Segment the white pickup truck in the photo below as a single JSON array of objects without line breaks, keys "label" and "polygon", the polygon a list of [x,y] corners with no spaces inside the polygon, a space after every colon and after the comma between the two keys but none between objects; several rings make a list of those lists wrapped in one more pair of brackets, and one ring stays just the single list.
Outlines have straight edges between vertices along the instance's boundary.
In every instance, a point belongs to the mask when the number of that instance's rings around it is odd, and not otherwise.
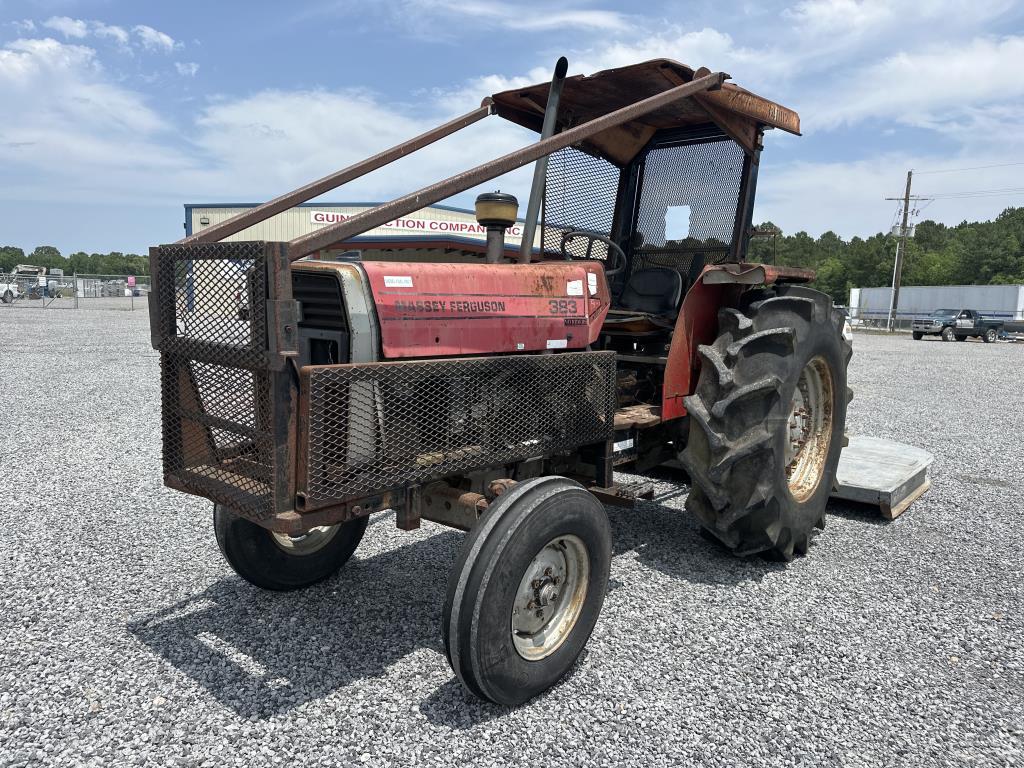
[{"label": "white pickup truck", "polygon": [[[45,291],[45,276],[47,272],[47,268],[31,265],[17,265],[12,272],[5,275],[0,275],[0,301],[10,304],[16,299],[23,298],[28,290],[32,292],[31,298],[41,297]],[[36,285],[43,286],[43,288],[35,289]]]},{"label": "white pickup truck", "polygon": [[16,299],[21,298],[23,294],[13,275],[6,275],[0,274],[0,299],[3,303],[10,304]]}]

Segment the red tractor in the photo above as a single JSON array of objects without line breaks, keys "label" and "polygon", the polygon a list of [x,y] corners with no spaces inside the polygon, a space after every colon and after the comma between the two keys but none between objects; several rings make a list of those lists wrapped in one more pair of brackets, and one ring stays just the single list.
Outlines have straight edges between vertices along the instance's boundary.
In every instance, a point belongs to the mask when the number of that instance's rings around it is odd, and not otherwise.
[{"label": "red tractor", "polygon": [[[728,76],[662,59],[568,79],[562,59],[551,82],[495,94],[468,115],[177,243],[152,249],[151,329],[162,367],[163,461],[166,485],[213,500],[216,541],[237,574],[263,589],[295,590],[331,576],[352,556],[374,511],[394,510],[399,528],[412,529],[424,518],[468,531],[443,607],[443,640],[453,670],[471,692],[500,704],[519,704],[557,682],[577,659],[599,616],[609,575],[611,544],[604,503],[629,504],[645,489],[616,483],[616,467],[639,472],[670,462],[681,462],[693,484],[686,504],[708,535],[733,552],[787,560],[806,551],[814,528],[821,527],[844,439],[850,345],[842,338],[843,317],[826,295],[807,287],[809,272],[745,262],[763,132],[774,127],[797,135],[800,118],[792,111],[726,82]],[[288,243],[222,240],[230,235],[493,114],[541,132],[539,142]],[[499,192],[480,196],[476,215],[489,232],[487,254],[453,261],[316,260],[322,250],[535,161],[535,181],[518,253],[505,249],[505,230],[516,222],[516,200]]]}]

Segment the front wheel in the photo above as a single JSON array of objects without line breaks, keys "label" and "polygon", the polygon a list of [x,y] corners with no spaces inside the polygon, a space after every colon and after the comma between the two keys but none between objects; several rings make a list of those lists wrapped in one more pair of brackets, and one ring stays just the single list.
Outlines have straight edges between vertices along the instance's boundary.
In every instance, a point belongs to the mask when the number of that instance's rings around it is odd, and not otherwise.
[{"label": "front wheel", "polygon": [[578,483],[561,477],[543,477],[520,482],[491,505],[467,537],[451,575],[442,616],[443,641],[451,667],[467,690],[480,697],[505,706],[516,706],[552,687],[572,667],[590,636],[603,605],[611,560],[611,537],[605,508]]},{"label": "front wheel", "polygon": [[951,327],[946,327],[941,333],[941,337],[944,342],[951,342],[956,340],[956,335]]},{"label": "front wheel", "polygon": [[214,509],[214,526],[217,542],[225,558],[238,575],[258,587],[269,590],[282,591],[301,589],[332,576],[349,560],[363,537],[368,523],[368,516],[335,525],[316,527],[301,535],[294,536],[272,532],[236,514],[218,503]]},{"label": "front wheel", "polygon": [[9,304],[13,302],[13,295],[10,290],[6,290],[3,295],[2,298],[3,303]]},{"label": "front wheel", "polygon": [[923,333],[919,332],[913,332],[912,335],[913,340],[918,341],[922,340],[923,336]]},{"label": "front wheel", "polygon": [[998,334],[995,328],[989,328],[985,333],[982,340],[986,343],[992,343],[996,341],[998,337]]}]

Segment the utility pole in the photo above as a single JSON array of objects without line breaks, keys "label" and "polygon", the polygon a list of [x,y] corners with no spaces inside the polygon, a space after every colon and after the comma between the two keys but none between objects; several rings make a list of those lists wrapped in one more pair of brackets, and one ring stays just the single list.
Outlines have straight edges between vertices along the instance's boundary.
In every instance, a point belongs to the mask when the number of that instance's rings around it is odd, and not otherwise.
[{"label": "utility pole", "polygon": [[911,196],[912,170],[908,170],[907,175],[905,194],[903,200],[902,222],[895,261],[893,277],[891,301],[887,327],[888,332],[894,331],[895,318],[897,313],[903,261],[907,243],[908,231],[908,224]]}]

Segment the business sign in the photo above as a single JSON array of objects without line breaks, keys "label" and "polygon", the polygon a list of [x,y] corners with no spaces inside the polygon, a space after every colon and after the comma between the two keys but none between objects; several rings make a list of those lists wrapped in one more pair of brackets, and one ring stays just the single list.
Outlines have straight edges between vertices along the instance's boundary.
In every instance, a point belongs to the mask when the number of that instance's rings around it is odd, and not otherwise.
[{"label": "business sign", "polygon": [[[442,236],[449,235],[466,236],[479,239],[486,239],[486,228],[475,221],[456,221],[410,217],[403,217],[374,228],[391,230],[397,234],[408,235]],[[357,214],[314,210],[310,212],[310,223],[319,226],[343,222]],[[518,222],[506,231],[506,239],[518,240],[522,238],[523,226],[522,222]]]},{"label": "business sign", "polygon": [[136,286],[136,277],[133,275],[129,275],[127,278],[127,286],[132,288]]}]

